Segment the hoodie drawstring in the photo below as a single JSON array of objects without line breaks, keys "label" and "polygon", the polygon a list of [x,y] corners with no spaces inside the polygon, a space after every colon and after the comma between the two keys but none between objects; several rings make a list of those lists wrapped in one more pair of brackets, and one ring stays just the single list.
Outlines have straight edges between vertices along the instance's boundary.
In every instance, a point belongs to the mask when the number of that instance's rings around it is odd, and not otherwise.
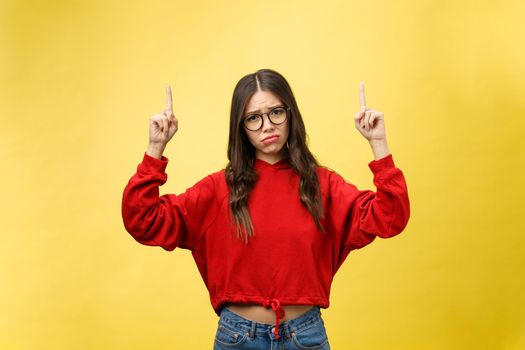
[{"label": "hoodie drawstring", "polygon": [[276,325],[274,329],[274,334],[276,339],[280,339],[279,330],[279,326],[280,320],[284,317],[285,313],[285,312],[281,305],[279,300],[277,299],[272,299],[268,298],[264,303],[265,308],[266,307],[270,307],[275,311],[276,315]]}]

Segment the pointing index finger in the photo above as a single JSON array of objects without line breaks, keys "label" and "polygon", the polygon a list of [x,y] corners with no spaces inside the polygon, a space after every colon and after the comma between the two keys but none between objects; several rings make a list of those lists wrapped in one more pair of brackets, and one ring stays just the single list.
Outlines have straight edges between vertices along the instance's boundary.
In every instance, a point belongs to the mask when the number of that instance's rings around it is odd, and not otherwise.
[{"label": "pointing index finger", "polygon": [[173,111],[172,106],[173,102],[172,101],[172,93],[170,85],[167,85],[166,88],[166,110],[171,112]]},{"label": "pointing index finger", "polygon": [[365,111],[366,109],[366,102],[364,88],[364,83],[365,82],[361,81],[360,86],[360,103],[361,111]]}]

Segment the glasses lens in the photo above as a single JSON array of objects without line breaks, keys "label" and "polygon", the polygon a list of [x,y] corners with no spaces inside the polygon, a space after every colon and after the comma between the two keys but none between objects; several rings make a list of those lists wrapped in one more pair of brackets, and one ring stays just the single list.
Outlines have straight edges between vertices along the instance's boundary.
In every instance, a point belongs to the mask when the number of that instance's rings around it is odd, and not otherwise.
[{"label": "glasses lens", "polygon": [[287,116],[286,109],[282,107],[278,107],[278,108],[273,109],[270,114],[270,118],[273,123],[275,124],[279,124],[283,123],[286,119]]},{"label": "glasses lens", "polygon": [[259,115],[255,114],[249,116],[244,119],[244,123],[247,129],[254,131],[258,130],[260,127],[262,123],[262,117]]}]

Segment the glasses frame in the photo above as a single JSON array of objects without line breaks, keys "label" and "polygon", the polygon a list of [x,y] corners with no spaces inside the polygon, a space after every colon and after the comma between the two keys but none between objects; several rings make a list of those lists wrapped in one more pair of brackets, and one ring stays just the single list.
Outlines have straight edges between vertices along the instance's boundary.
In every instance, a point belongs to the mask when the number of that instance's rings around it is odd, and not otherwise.
[{"label": "glasses frame", "polygon": [[[291,111],[291,108],[284,105],[282,106],[277,106],[272,108],[269,112],[260,114],[258,113],[249,114],[243,117],[242,122],[244,126],[247,130],[254,131],[258,131],[263,127],[264,123],[264,115],[268,115],[267,116],[270,122],[274,125],[280,125],[284,123],[288,120],[289,116],[289,112]],[[270,116],[270,114],[276,109],[278,109],[281,108],[285,109],[286,117],[281,123],[275,123]],[[261,119],[261,125],[256,129],[249,129],[246,124],[246,121],[248,117],[252,117],[253,116],[259,116]]]}]

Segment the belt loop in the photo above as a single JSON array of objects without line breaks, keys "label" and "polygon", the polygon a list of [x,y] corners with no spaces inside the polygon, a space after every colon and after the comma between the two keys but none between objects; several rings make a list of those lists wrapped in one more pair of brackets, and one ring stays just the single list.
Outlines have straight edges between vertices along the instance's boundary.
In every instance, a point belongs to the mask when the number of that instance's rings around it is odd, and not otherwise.
[{"label": "belt loop", "polygon": [[255,338],[255,334],[257,323],[254,321],[252,321],[252,323],[250,333],[249,335],[251,339],[254,339]]},{"label": "belt loop", "polygon": [[285,336],[287,339],[291,338],[291,335],[289,322],[287,322],[283,323],[283,324]]}]

